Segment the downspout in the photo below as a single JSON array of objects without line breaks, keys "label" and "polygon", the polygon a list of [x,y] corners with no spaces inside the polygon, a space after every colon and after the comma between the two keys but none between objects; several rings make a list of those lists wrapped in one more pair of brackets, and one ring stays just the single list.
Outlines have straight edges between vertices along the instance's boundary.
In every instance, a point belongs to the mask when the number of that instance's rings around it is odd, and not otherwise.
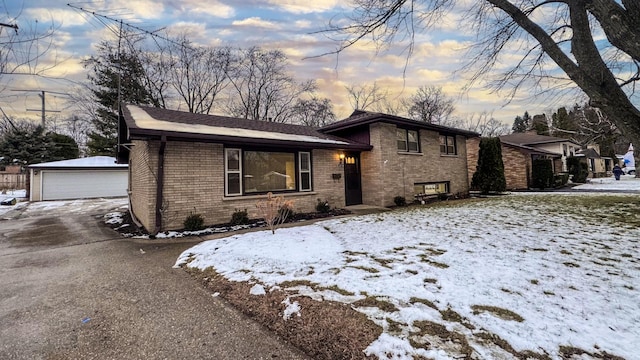
[{"label": "downspout", "polygon": [[161,231],[162,225],[162,210],[163,196],[164,174],[164,161],[166,142],[167,140],[165,135],[162,135],[161,140],[158,157],[158,163],[156,195],[155,222],[155,226],[154,235]]}]

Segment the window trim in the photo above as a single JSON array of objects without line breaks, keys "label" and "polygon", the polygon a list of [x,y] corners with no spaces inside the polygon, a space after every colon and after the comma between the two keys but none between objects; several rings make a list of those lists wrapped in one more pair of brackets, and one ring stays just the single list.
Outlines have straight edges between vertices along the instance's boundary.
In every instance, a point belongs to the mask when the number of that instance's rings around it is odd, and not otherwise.
[{"label": "window trim", "polygon": [[[225,148],[224,157],[224,190],[225,196],[243,196],[243,177],[242,173],[243,167],[243,154],[242,149],[238,148]],[[239,174],[239,193],[229,193],[229,174]],[[238,151],[238,158],[239,166],[238,170],[229,170],[228,166],[229,160],[229,154],[233,151]]]},{"label": "window trim", "polygon": [[[311,155],[311,151],[305,151],[303,152],[298,152],[298,157],[297,162],[299,182],[298,190],[301,192],[307,192],[313,190],[312,179],[312,172]],[[309,188],[304,190],[303,186],[302,175],[309,173]],[[308,169],[306,170],[302,169],[302,156],[305,155],[309,158],[307,159]]]},{"label": "window trim", "polygon": [[[282,194],[300,192],[308,193],[313,191],[313,178],[312,151],[297,151],[289,149],[279,149],[275,150],[271,149],[262,149],[224,148],[224,197],[231,197],[261,196],[269,192]],[[295,163],[296,186],[295,189],[282,190],[246,193],[244,187],[244,151],[253,151],[273,153],[282,153],[293,154]],[[239,174],[239,193],[229,193],[229,174]],[[239,170],[231,170],[228,168],[229,156],[233,151],[238,151],[239,157]],[[303,190],[302,177],[302,173],[309,174],[309,188]],[[308,158],[308,170],[301,169],[301,161],[304,153]]]},{"label": "window trim", "polygon": [[[451,156],[458,155],[457,150],[457,137],[454,135],[441,134],[443,133],[439,134],[439,138],[440,144],[439,143],[440,150],[440,154],[443,155]],[[446,139],[445,140],[444,145],[444,153],[442,147],[443,146],[442,142],[442,138]],[[449,139],[453,139],[453,145],[449,145]],[[453,146],[453,152],[449,153],[449,147]]]},{"label": "window trim", "polygon": [[[419,194],[415,194],[413,195],[417,198],[425,197],[436,196],[440,194],[449,194],[450,192],[450,181],[437,181],[433,182],[418,182],[414,183],[414,191],[416,186],[422,186],[423,188],[423,192]],[[441,185],[439,184],[444,184],[446,192],[441,193],[443,192],[433,193],[427,194],[424,190],[424,186],[427,185]]]},{"label": "window trim", "polygon": [[[397,127],[396,128],[396,146],[398,152],[409,153],[421,153],[420,138],[420,132],[419,130]],[[403,134],[403,141],[405,145],[404,149],[399,148],[398,145],[399,139],[398,141],[398,136],[401,131]],[[409,142],[409,132],[412,132],[416,134],[416,142]],[[416,149],[414,150],[410,149],[410,143],[416,143]]]}]

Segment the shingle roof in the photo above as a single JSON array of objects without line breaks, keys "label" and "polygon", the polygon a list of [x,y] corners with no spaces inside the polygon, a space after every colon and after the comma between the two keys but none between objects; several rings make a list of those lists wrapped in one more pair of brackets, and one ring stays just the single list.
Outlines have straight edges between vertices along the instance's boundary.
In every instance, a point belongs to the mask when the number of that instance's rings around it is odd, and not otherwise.
[{"label": "shingle roof", "polygon": [[306,126],[251,120],[213,115],[197,114],[179,111],[143,106],[126,105],[123,109],[123,113],[131,139],[165,136],[172,138],[186,140],[206,140],[240,144],[308,146],[319,148],[338,148],[368,150],[371,146],[320,132],[316,129]]},{"label": "shingle roof", "polygon": [[549,136],[533,134],[525,133],[513,133],[508,135],[500,136],[501,141],[506,142],[513,144],[524,145],[533,145],[549,143],[562,142],[571,142],[579,146],[580,145],[571,140],[567,139]]},{"label": "shingle roof", "polygon": [[348,118],[330,124],[320,128],[319,131],[326,133],[331,133],[376,122],[386,122],[399,125],[431,130],[453,134],[457,134],[472,137],[481,136],[475,132],[427,123],[406,118],[388,114],[359,110],[355,110]]}]

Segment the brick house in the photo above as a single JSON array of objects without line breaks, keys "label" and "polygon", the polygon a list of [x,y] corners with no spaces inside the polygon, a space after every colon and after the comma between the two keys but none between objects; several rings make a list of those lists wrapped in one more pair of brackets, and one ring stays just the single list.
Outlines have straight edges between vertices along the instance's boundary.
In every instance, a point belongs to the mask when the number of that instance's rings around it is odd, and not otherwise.
[{"label": "brick house", "polygon": [[[577,151],[581,148],[579,144],[571,140],[532,133],[515,133],[500,137],[507,189],[510,190],[529,189],[532,181],[532,161],[538,159],[546,159],[551,161],[554,174],[567,171],[566,158],[576,155]],[[469,179],[471,179],[477,167],[478,155],[480,138],[470,138],[467,144],[467,150]]]},{"label": "brick house", "polygon": [[333,208],[359,204],[386,206],[393,205],[394,196],[403,196],[410,201],[417,195],[442,193],[453,194],[468,194],[466,139],[478,135],[471,132],[423,123],[390,115],[357,111],[348,118],[319,129],[303,126],[189,113],[156,108],[128,105],[122,109],[120,131],[119,162],[129,162],[129,188],[130,210],[135,220],[151,233],[181,228],[186,217],[193,213],[201,214],[207,224],[227,223],[236,210],[247,210],[251,218],[258,218],[255,203],[269,192],[294,200],[296,212],[313,212],[318,200],[327,201]]}]

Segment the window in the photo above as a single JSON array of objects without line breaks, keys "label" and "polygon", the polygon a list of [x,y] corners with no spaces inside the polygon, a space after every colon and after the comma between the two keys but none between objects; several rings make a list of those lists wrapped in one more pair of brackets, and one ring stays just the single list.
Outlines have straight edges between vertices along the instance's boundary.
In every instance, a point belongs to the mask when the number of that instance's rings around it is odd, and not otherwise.
[{"label": "window", "polygon": [[309,152],[299,152],[299,163],[300,161],[299,169],[300,177],[299,175],[300,181],[300,191],[311,191],[311,157]]},{"label": "window", "polygon": [[275,192],[296,189],[295,162],[295,153],[275,152],[253,151],[243,151],[243,168],[244,194],[256,193]]},{"label": "window", "polygon": [[225,150],[225,196],[232,196],[257,194],[271,192],[294,191],[312,191],[311,174],[311,152],[305,152],[296,153],[290,152],[253,151],[229,148]]},{"label": "window", "polygon": [[399,151],[410,152],[419,152],[419,135],[417,130],[410,130],[397,128],[396,132],[397,140],[397,148]]},{"label": "window", "polygon": [[441,154],[452,155],[453,155],[457,154],[456,149],[456,145],[455,136],[440,135],[440,150]]},{"label": "window", "polygon": [[563,149],[563,155],[566,157],[568,153],[567,150],[568,146],[567,148],[567,144],[564,144],[562,145]]},{"label": "window", "polygon": [[416,197],[441,194],[443,193],[445,194],[449,192],[449,182],[443,182],[439,183],[414,183],[414,192]]},{"label": "window", "polygon": [[225,183],[226,195],[241,195],[241,164],[240,149],[225,149]]}]

